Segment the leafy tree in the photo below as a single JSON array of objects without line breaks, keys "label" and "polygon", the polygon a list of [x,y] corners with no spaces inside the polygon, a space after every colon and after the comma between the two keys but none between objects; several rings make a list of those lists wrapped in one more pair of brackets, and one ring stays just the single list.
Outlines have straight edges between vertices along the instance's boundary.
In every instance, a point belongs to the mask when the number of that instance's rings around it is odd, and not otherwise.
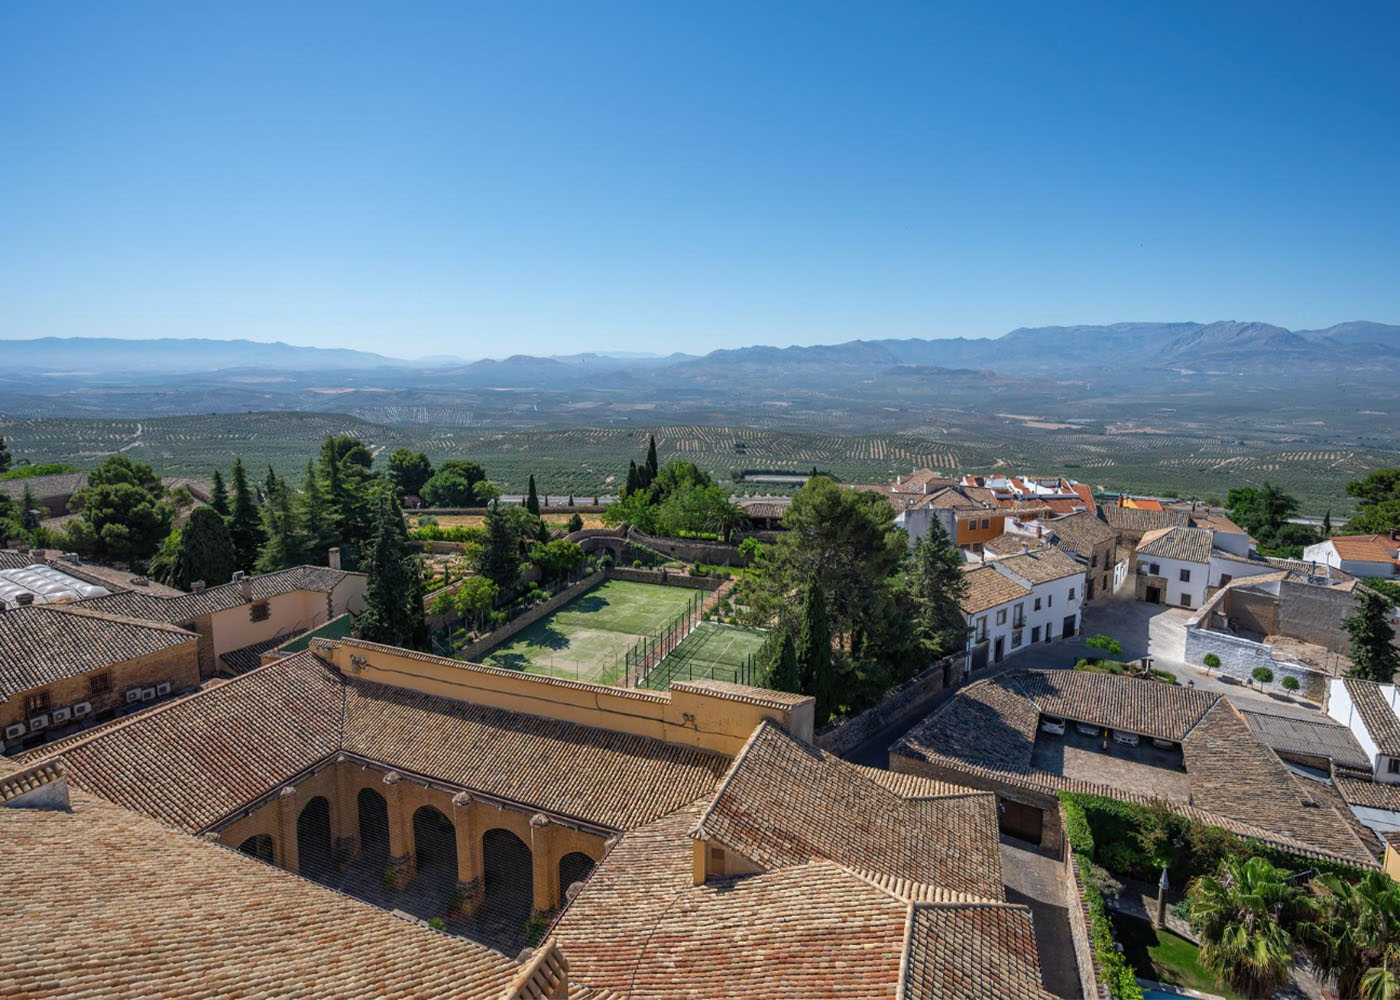
[{"label": "leafy tree", "polygon": [[1282,872],[1260,856],[1244,859],[1226,858],[1215,873],[1196,877],[1188,888],[1192,926],[1201,939],[1200,959],[1203,965],[1244,996],[1269,996],[1287,978],[1294,951],[1294,939],[1287,928],[1300,907]]},{"label": "leafy tree", "polygon": [[1347,495],[1357,498],[1358,508],[1345,525],[1346,532],[1352,534],[1385,533],[1400,529],[1400,468],[1388,468],[1374,471],[1362,479],[1347,484]]},{"label": "leafy tree", "polygon": [[478,463],[466,460],[449,459],[441,463],[438,471],[445,471],[463,478],[473,487],[486,479],[485,471]]},{"label": "leafy tree", "polygon": [[161,500],[164,490],[150,465],[118,455],[110,457],[90,473],[87,484],[70,500],[70,507],[81,511],[81,521],[71,523],[65,533],[65,543],[74,549],[99,558],[130,562],[144,561],[156,553],[170,530],[173,511]]},{"label": "leafy tree", "polygon": [[566,525],[566,533],[571,534],[583,530],[583,518],[576,513],[571,515]]},{"label": "leafy tree", "polygon": [[772,689],[796,694],[801,692],[801,677],[796,650],[791,634],[783,629],[778,652],[768,677],[768,686]]},{"label": "leafy tree", "polygon": [[795,650],[803,692],[815,698],[815,726],[819,728],[827,722],[833,710],[833,677],[831,631],[827,616],[826,602],[819,580],[814,576],[809,580],[804,594],[799,635]]},{"label": "leafy tree", "polygon": [[7,445],[3,436],[0,436],[0,474],[9,470],[12,464],[12,457]]},{"label": "leafy tree", "polygon": [[224,517],[229,516],[230,512],[228,491],[220,469],[213,470],[210,506],[214,511]]},{"label": "leafy tree", "polygon": [[562,580],[582,566],[585,560],[583,549],[577,544],[563,539],[546,542],[535,542],[530,545],[529,552],[530,561],[538,567],[545,582],[550,583]]},{"label": "leafy tree", "polygon": [[454,614],[468,621],[473,629],[480,629],[485,623],[500,591],[495,583],[483,576],[468,576],[461,581],[456,590],[449,594],[444,593],[434,600],[432,612],[439,615]]},{"label": "leafy tree", "polygon": [[182,538],[182,530],[174,527],[163,541],[160,549],[150,560],[147,565],[146,574],[149,578],[170,586],[175,586],[175,569],[179,554]]},{"label": "leafy tree", "polygon": [[1384,684],[1391,683],[1400,667],[1400,652],[1393,643],[1394,631],[1389,620],[1389,604],[1382,596],[1363,586],[1356,588],[1355,595],[1355,613],[1340,623],[1349,636],[1349,656],[1352,662],[1350,675]]},{"label": "leafy tree", "polygon": [[229,531],[235,551],[236,567],[249,571],[253,569],[265,537],[257,505],[242,460],[239,456],[233,464],[231,507],[228,524]]},{"label": "leafy tree", "polygon": [[376,493],[375,527],[364,562],[367,579],[364,612],[354,621],[359,636],[370,641],[410,648],[420,648],[426,640],[427,630],[424,616],[422,566],[416,555],[409,550],[402,512],[393,489],[378,489]]},{"label": "leafy tree", "polygon": [[1299,690],[1301,686],[1300,682],[1295,676],[1289,675],[1285,675],[1280,682],[1283,688],[1291,692],[1295,692]]},{"label": "leafy tree", "polygon": [[540,505],[536,490],[536,485],[534,475],[530,474],[528,480],[527,496],[525,502],[525,507],[528,512],[536,516],[540,516]]},{"label": "leafy tree", "polygon": [[1296,514],[1299,508],[1298,500],[1267,481],[1262,488],[1252,487],[1235,488],[1228,491],[1227,500],[1232,519],[1257,540],[1262,553],[1287,557],[1301,557],[1302,548],[1317,541],[1317,534],[1309,525],[1289,523],[1288,518]]},{"label": "leafy tree", "polygon": [[388,476],[401,497],[409,494],[420,495],[424,484],[433,474],[431,463],[426,454],[406,448],[398,448],[390,456],[388,462]]},{"label": "leafy tree", "polygon": [[172,585],[188,591],[194,582],[202,581],[211,586],[228,582],[236,567],[236,555],[229,531],[223,517],[211,507],[202,506],[194,509],[179,534],[178,546],[168,581]]},{"label": "leafy tree", "polygon": [[261,510],[263,532],[266,540],[260,549],[255,568],[260,573],[272,572],[300,563],[308,539],[304,533],[295,499],[284,480],[277,480]]},{"label": "leafy tree", "polygon": [[478,573],[491,581],[503,592],[512,592],[519,578],[520,558],[519,548],[520,538],[509,516],[496,500],[488,507],[484,521],[485,537],[478,552],[475,567]]},{"label": "leafy tree", "polygon": [[1264,666],[1257,666],[1251,672],[1251,677],[1262,685],[1271,684],[1274,678],[1274,674],[1271,668]]},{"label": "leafy tree", "polygon": [[1117,656],[1122,654],[1122,646],[1118,640],[1103,634],[1097,634],[1091,638],[1084,641],[1087,646],[1100,650],[1110,655]]},{"label": "leafy tree", "polygon": [[370,472],[373,462],[373,457],[368,447],[361,439],[350,434],[340,434],[342,435],[327,437],[323,443],[323,451],[328,451],[342,467],[352,466],[360,473],[362,478]]},{"label": "leafy tree", "polygon": [[502,492],[496,484],[482,479],[473,485],[473,495],[476,502],[480,504],[487,505],[498,500]]},{"label": "leafy tree", "polygon": [[925,650],[935,658],[963,649],[966,641],[966,625],[960,608],[967,591],[967,584],[962,569],[961,555],[938,520],[932,520],[927,535],[916,542],[904,582],[914,613],[914,624],[918,640]]},{"label": "leafy tree", "polygon": [[423,483],[420,494],[428,507],[468,507],[476,500],[472,484],[458,474],[439,470]]}]

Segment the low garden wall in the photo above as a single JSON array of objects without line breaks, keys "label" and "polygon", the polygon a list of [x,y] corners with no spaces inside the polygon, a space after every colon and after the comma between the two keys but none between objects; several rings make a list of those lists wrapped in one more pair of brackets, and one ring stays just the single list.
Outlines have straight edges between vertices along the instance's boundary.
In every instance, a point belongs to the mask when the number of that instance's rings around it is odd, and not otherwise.
[{"label": "low garden wall", "polygon": [[1274,659],[1272,646],[1225,633],[1188,624],[1186,629],[1185,658],[1189,663],[1202,664],[1206,655],[1213,654],[1222,661],[1218,672],[1242,682],[1250,681],[1253,669],[1265,666],[1274,673],[1274,686],[1287,676],[1296,677],[1300,686],[1295,695],[1317,702],[1324,700],[1327,676],[1306,666]]},{"label": "low garden wall", "polygon": [[744,565],[744,559],[739,554],[737,546],[718,542],[695,539],[685,539],[650,536],[634,527],[629,530],[628,537],[630,541],[668,556],[686,562],[698,562],[728,565]]},{"label": "low garden wall", "polygon": [[596,572],[561,591],[549,599],[531,608],[505,624],[465,647],[459,653],[460,658],[474,662],[482,655],[511,638],[516,634],[575,598],[597,586],[607,578],[607,573]]},{"label": "low garden wall", "polygon": [[856,716],[836,719],[815,734],[814,742],[821,748],[839,756],[849,752],[887,728],[907,722],[911,724],[927,712],[934,697],[943,691],[960,686],[964,679],[962,654],[938,661],[911,679],[890,689],[878,703]]},{"label": "low garden wall", "polygon": [[727,578],[696,576],[674,572],[614,566],[606,571],[607,579],[689,588],[710,591],[718,590]]}]

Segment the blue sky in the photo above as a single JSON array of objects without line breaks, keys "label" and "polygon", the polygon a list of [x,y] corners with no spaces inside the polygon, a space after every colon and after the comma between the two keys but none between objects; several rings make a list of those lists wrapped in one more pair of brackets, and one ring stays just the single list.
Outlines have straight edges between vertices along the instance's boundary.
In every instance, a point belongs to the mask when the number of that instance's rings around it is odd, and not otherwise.
[{"label": "blue sky", "polygon": [[407,357],[442,352],[471,357],[593,349],[701,351],[720,346],[832,342],[861,337],[992,336],[1021,325],[1156,319],[1260,319],[1300,329],[1360,318],[1400,323],[1400,3],[863,3],[359,2],[104,4],[12,0],[0,13],[0,336],[217,336],[356,347]]}]

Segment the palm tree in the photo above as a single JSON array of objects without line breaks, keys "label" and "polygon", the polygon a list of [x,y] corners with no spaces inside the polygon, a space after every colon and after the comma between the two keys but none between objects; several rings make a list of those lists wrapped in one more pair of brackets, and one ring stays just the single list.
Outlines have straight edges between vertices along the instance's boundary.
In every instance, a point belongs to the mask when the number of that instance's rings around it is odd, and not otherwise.
[{"label": "palm tree", "polygon": [[1316,921],[1300,927],[1299,935],[1320,972],[1335,977],[1339,995],[1396,1000],[1400,997],[1400,886],[1383,872],[1373,871],[1353,885],[1330,874],[1314,880]]},{"label": "palm tree", "polygon": [[1369,968],[1361,978],[1359,996],[1364,1000],[1398,1000],[1400,996],[1400,971],[1394,966],[1400,966],[1400,950],[1393,948],[1388,949],[1382,960],[1382,965]]},{"label": "palm tree", "polygon": [[736,532],[744,530],[750,523],[749,519],[743,507],[736,503],[728,502],[717,507],[706,520],[706,528],[720,535],[727,544]]},{"label": "palm tree", "polygon": [[1202,875],[1192,881],[1187,891],[1191,902],[1191,923],[1202,941],[1200,956],[1202,964],[1240,993],[1252,997],[1270,995],[1286,979],[1293,960],[1294,941],[1285,924],[1299,909],[1294,890],[1286,882],[1284,873],[1259,856],[1245,860],[1226,858],[1214,875]]}]

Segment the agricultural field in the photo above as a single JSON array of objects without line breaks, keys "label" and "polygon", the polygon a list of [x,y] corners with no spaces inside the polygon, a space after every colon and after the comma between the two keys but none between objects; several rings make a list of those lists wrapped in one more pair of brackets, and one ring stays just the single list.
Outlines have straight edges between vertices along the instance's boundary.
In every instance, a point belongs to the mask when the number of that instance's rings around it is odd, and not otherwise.
[{"label": "agricultural field", "polygon": [[653,690],[666,690],[674,680],[712,679],[758,686],[754,665],[756,655],[768,637],[768,630],[734,626],[703,621],[650,671],[642,685]]},{"label": "agricultural field", "polygon": [[608,580],[548,615],[489,652],[482,660],[488,665],[595,683],[614,684],[621,678],[623,655],[643,638],[656,635],[688,607],[700,592],[686,588],[616,580]]},{"label": "agricultural field", "polygon": [[[814,466],[848,482],[887,482],[892,476],[925,466],[943,472],[1021,471],[1033,474],[1060,473],[1108,490],[1222,499],[1230,487],[1274,482],[1299,498],[1305,514],[1342,516],[1352,508],[1344,484],[1377,468],[1400,465],[1400,452],[1326,440],[1307,444],[1294,426],[1248,427],[1194,416],[1190,421],[1138,406],[1139,418],[1048,429],[1030,425],[1065,421],[1027,420],[1030,410],[1011,410],[1001,414],[925,409],[898,434],[813,433],[823,422],[806,423],[803,430],[696,424],[665,424],[618,427],[546,427],[525,431],[490,432],[468,427],[376,424],[353,416],[308,412],[248,413],[149,419],[0,418],[0,429],[16,458],[91,466],[113,452],[149,462],[165,475],[207,475],[241,455],[254,472],[267,465],[296,480],[326,434],[349,433],[365,439],[379,460],[401,445],[426,452],[433,461],[464,457],[482,463],[490,479],[508,493],[520,493],[533,473],[542,492],[590,497],[617,490],[630,460],[642,458],[649,434],[655,434],[661,459],[688,458],[725,485],[741,469],[810,471]],[[793,487],[767,483],[732,483],[736,492],[779,493]]]}]

